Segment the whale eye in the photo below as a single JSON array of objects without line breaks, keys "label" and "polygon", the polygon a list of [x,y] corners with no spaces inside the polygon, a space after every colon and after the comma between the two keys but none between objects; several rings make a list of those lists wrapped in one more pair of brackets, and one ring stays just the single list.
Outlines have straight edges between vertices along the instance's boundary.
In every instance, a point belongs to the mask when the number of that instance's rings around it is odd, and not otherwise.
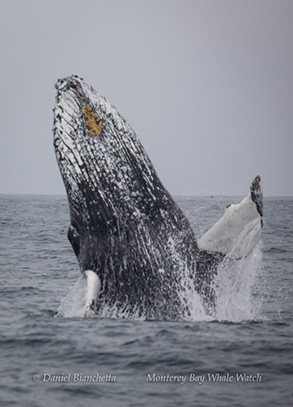
[{"label": "whale eye", "polygon": [[231,205],[232,204],[228,204],[226,207],[227,210]]},{"label": "whale eye", "polygon": [[80,252],[80,238],[79,234],[74,226],[70,225],[67,234],[67,236],[71,244],[73,249],[76,256],[77,258]]}]

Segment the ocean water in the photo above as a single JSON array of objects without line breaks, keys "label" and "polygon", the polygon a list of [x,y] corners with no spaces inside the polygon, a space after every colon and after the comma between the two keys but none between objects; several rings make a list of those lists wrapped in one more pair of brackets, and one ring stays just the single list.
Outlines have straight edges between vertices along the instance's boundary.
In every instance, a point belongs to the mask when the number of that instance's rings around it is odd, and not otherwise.
[{"label": "ocean water", "polygon": [[[221,290],[214,319],[207,316],[195,305],[190,319],[177,322],[168,322],[104,317],[83,319],[81,310],[83,284],[75,257],[66,236],[69,223],[69,214],[66,196],[16,196],[0,195],[0,259],[1,275],[0,298],[0,370],[1,376],[0,399],[1,406],[59,407],[92,405],[99,406],[210,406],[293,406],[292,374],[293,370],[292,335],[293,273],[293,198],[265,198],[265,216],[261,243],[248,258],[222,270]],[[198,238],[219,219],[228,203],[238,203],[240,198],[216,197],[178,197],[177,201],[189,219]]]}]

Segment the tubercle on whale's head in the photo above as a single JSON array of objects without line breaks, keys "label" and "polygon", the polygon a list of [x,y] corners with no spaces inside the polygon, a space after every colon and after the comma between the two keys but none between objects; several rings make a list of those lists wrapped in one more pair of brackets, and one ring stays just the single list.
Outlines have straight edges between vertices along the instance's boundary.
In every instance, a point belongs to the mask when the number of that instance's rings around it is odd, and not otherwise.
[{"label": "tubercle on whale's head", "polygon": [[62,88],[76,87],[81,85],[82,82],[84,82],[84,80],[83,78],[78,76],[79,75],[71,75],[71,76],[63,78],[59,78],[54,86],[56,90],[62,90]]}]

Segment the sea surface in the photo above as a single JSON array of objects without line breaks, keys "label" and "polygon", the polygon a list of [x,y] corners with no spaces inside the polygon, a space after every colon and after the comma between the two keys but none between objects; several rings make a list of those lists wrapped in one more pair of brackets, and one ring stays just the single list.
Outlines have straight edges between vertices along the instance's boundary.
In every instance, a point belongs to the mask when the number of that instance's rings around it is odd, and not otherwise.
[{"label": "sea surface", "polygon": [[[106,317],[83,318],[81,311],[83,284],[75,257],[66,236],[69,223],[69,213],[66,196],[26,196],[0,195],[0,262],[1,274],[0,297],[0,371],[1,377],[0,406],[60,407],[83,406],[117,407],[122,406],[234,406],[293,406],[293,358],[292,345],[293,323],[293,198],[266,198],[264,204],[264,225],[261,244],[245,259],[238,262],[226,272],[216,316],[212,318],[195,309],[190,318],[179,322],[168,322]],[[177,197],[177,201],[189,219],[198,238],[220,218],[226,205],[239,202],[239,197]]]}]

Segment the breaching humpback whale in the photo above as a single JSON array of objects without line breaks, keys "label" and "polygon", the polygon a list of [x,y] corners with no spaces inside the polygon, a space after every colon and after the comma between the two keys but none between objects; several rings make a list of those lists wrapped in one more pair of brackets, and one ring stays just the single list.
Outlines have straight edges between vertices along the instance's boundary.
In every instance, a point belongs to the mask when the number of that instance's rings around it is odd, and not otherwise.
[{"label": "breaching humpback whale", "polygon": [[82,272],[87,279],[86,309],[98,313],[108,309],[114,309],[126,315],[136,315],[154,319],[179,319],[189,314],[188,302],[185,294],[192,289],[200,293],[207,311],[214,300],[213,282],[219,264],[226,255],[236,258],[247,256],[248,246],[243,253],[240,246],[234,251],[236,239],[244,239],[251,225],[256,225],[251,246],[258,240],[262,222],[262,195],[259,176],[254,177],[249,194],[239,205],[228,206],[222,219],[197,241],[188,220],[160,181],[147,154],[132,128],[106,100],[82,79],[75,75],[56,82],[57,93],[54,111],[54,144],[57,161],[66,188],[70,212],[70,222],[68,236]]}]

